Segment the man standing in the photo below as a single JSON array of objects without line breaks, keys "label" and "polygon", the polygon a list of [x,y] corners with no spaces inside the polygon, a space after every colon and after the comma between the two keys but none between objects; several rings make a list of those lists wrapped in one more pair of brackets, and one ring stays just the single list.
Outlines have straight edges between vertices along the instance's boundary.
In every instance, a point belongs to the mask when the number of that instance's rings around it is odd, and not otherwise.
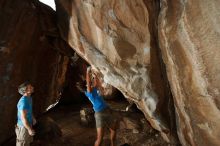
[{"label": "man standing", "polygon": [[17,105],[17,123],[15,131],[16,133],[17,138],[16,139],[16,146],[29,146],[32,141],[33,141],[33,137],[35,133],[35,132],[32,126],[36,123],[36,121],[33,115],[32,110],[32,99],[31,95],[34,91],[34,87],[28,82],[25,82],[18,87],[18,91],[22,96],[19,101]]},{"label": "man standing", "polygon": [[113,115],[112,111],[106,103],[103,98],[100,94],[97,88],[98,88],[98,83],[99,81],[96,75],[95,74],[93,79],[91,79],[91,68],[90,66],[87,70],[86,76],[87,90],[82,84],[78,84],[77,87],[80,91],[84,92],[92,104],[95,112],[95,117],[97,133],[97,138],[95,142],[94,146],[100,146],[102,142],[104,133],[104,128],[108,128],[110,130],[110,134],[111,146],[115,146],[116,127],[116,119]]}]

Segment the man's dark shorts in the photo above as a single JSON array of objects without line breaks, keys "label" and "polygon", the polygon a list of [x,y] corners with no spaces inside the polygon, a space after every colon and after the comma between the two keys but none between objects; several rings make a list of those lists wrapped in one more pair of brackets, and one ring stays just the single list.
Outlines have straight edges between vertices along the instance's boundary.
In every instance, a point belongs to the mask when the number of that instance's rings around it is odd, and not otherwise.
[{"label": "man's dark shorts", "polygon": [[117,121],[116,117],[114,115],[113,111],[109,108],[105,108],[105,109],[99,112],[95,112],[96,128],[104,128],[102,127],[112,128],[114,129],[116,121]]}]

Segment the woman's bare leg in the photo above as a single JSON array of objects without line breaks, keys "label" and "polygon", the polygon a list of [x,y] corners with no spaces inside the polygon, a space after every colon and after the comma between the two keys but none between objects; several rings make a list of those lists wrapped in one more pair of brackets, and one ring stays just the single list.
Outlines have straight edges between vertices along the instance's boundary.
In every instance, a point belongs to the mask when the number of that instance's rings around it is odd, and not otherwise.
[{"label": "woman's bare leg", "polygon": [[111,146],[115,146],[115,142],[116,134],[116,129],[114,129],[110,128],[110,134]]},{"label": "woman's bare leg", "polygon": [[103,138],[104,132],[104,128],[97,128],[97,138],[95,142],[94,146],[100,146]]}]

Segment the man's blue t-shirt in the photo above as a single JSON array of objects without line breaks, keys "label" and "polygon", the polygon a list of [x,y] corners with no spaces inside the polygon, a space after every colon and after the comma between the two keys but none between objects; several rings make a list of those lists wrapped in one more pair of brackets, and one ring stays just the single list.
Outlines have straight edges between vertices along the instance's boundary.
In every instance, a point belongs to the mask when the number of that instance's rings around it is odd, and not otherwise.
[{"label": "man's blue t-shirt", "polygon": [[95,87],[94,89],[93,87],[92,92],[87,92],[86,90],[85,94],[89,99],[93,105],[93,108],[95,112],[99,112],[106,108],[107,106],[107,105],[103,99],[98,93],[98,91]]},{"label": "man's blue t-shirt", "polygon": [[31,126],[32,124],[32,97],[30,97],[22,96],[19,101],[17,105],[17,124],[20,126],[24,126],[22,121],[21,118],[21,110],[25,110],[27,111],[27,115],[26,116],[27,120]]}]

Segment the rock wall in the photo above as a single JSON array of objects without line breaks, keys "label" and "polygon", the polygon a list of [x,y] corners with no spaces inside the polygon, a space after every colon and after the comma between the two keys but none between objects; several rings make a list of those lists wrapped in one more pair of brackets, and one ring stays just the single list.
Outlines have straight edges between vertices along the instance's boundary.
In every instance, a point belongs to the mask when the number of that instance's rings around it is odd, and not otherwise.
[{"label": "rock wall", "polygon": [[177,128],[180,141],[183,145],[200,146],[205,146],[209,145],[216,146],[220,145],[220,112],[219,108],[220,102],[220,76],[219,74],[220,68],[219,64],[220,60],[219,42],[220,34],[219,27],[220,29],[220,1],[190,0],[161,0],[161,8],[159,20],[159,40],[164,61],[166,65],[167,73],[174,98],[176,113]]},{"label": "rock wall", "polygon": [[[219,35],[219,19],[220,15],[218,7],[219,2],[215,1],[214,2],[185,0],[171,1],[164,0],[158,1],[127,0],[115,1],[117,0],[78,1],[56,0],[57,7],[58,23],[62,36],[78,53],[82,57],[103,74],[105,82],[109,83],[120,90],[129,99],[134,101],[143,112],[151,124],[155,129],[159,130],[165,139],[172,141],[170,130],[176,126],[173,122],[170,126],[166,124],[174,121],[171,117],[175,117],[173,113],[171,95],[164,90],[169,89],[166,80],[167,75],[174,99],[178,135],[180,140],[183,145],[219,145],[219,104],[219,79],[218,72],[219,52],[217,49],[219,45],[218,41]],[[162,54],[166,68],[166,72],[163,68],[163,64],[160,58]],[[157,31],[159,34],[159,39],[157,36]],[[167,117],[165,113],[169,113]],[[158,12],[160,15],[158,19]]]},{"label": "rock wall", "polygon": [[58,99],[58,90],[64,81],[65,77],[66,67],[69,59],[61,55],[56,51],[52,49],[54,47],[51,41],[55,41],[56,46],[61,50],[65,50],[60,47],[66,43],[54,40],[58,40],[58,32],[56,28],[55,16],[55,12],[44,5],[30,0],[1,0],[0,3],[0,90],[0,144],[11,136],[15,134],[14,130],[14,126],[16,122],[16,104],[20,97],[20,96],[17,92],[18,85],[27,80],[31,81],[35,87],[35,94],[33,95],[34,111],[36,116],[45,111],[47,107]]},{"label": "rock wall", "polygon": [[[119,89],[128,99],[133,101],[143,112],[148,120],[154,128],[161,132],[162,136],[168,141],[173,142],[175,141],[175,133],[171,132],[171,129],[175,128],[175,123],[171,117],[175,117],[173,113],[168,111],[174,111],[171,97],[167,91],[166,93],[167,87],[166,80],[162,74],[159,49],[157,39],[157,17],[159,13],[159,1],[127,0],[98,0],[94,1],[88,0],[78,0],[74,1],[64,0],[56,0],[56,4],[58,21],[58,26],[62,36],[77,53],[96,69],[102,73],[105,82]],[[169,125],[169,123],[173,123],[173,125]],[[153,27],[155,30],[151,31]]]}]

